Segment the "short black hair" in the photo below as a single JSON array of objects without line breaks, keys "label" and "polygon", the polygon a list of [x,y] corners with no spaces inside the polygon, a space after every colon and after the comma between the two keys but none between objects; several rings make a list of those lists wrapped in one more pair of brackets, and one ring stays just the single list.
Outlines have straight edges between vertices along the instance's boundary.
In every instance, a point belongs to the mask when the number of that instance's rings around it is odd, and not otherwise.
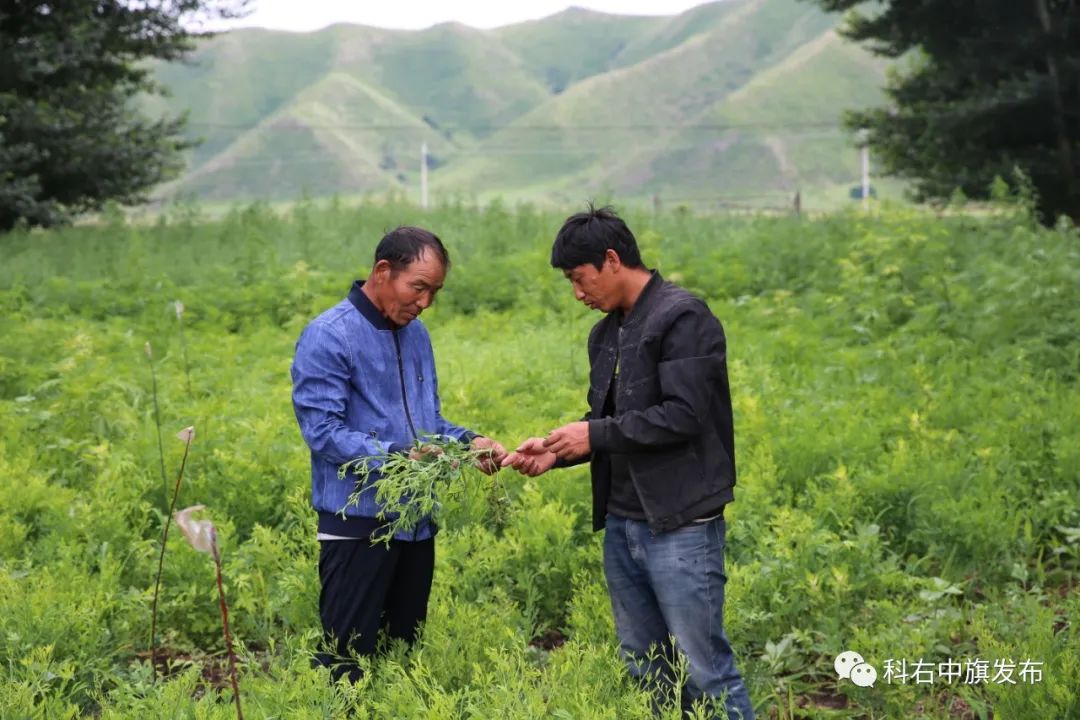
[{"label": "short black hair", "polygon": [[590,203],[587,211],[568,216],[557,235],[551,251],[551,266],[565,271],[590,262],[598,271],[602,268],[607,250],[614,250],[624,265],[635,268],[643,266],[638,246],[635,237],[623,220],[608,206],[596,208]]},{"label": "short black hair", "polygon": [[421,257],[426,249],[433,251],[441,260],[444,270],[449,270],[451,263],[448,252],[440,239],[433,232],[414,226],[400,226],[384,234],[375,251],[375,264],[382,260],[386,260],[390,263],[392,272],[399,272]]}]

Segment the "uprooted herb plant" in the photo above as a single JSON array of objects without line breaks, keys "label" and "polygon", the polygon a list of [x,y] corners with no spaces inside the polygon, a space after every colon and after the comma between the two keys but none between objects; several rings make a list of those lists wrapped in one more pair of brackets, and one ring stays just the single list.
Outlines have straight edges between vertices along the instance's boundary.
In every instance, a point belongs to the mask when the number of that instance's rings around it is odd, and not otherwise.
[{"label": "uprooted herb plant", "polygon": [[489,521],[497,530],[505,527],[508,520],[510,501],[499,475],[483,475],[476,466],[490,459],[490,450],[473,448],[467,443],[441,436],[421,436],[406,453],[387,453],[357,458],[339,467],[339,478],[343,479],[351,472],[358,477],[357,487],[342,510],[359,504],[361,493],[373,483],[376,490],[376,500],[381,508],[377,518],[386,525],[377,538],[387,543],[398,533],[414,532],[423,519],[430,516],[437,523],[444,514],[448,498],[461,498],[467,507],[481,493],[486,504]]}]

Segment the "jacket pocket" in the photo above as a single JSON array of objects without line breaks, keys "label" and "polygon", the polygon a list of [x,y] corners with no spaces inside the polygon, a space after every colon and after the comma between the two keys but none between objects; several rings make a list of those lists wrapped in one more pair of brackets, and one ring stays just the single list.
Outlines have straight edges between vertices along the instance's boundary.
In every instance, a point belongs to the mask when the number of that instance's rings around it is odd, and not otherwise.
[{"label": "jacket pocket", "polygon": [[629,456],[629,468],[636,486],[644,501],[654,508],[675,509],[686,507],[706,497],[711,490],[705,482],[700,458],[692,445],[686,444],[660,452],[634,454]]},{"label": "jacket pocket", "polygon": [[625,411],[642,410],[659,403],[660,399],[660,394],[658,374],[654,372],[643,377],[629,377],[620,380],[616,405],[620,413]]}]

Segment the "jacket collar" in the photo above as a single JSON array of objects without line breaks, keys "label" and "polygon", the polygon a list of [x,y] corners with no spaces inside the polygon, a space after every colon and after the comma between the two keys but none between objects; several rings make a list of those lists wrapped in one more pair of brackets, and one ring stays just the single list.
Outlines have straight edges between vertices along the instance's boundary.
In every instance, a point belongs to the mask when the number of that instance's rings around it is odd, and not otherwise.
[{"label": "jacket collar", "polygon": [[365,281],[356,280],[353,284],[348,295],[348,300],[372,326],[381,330],[392,330],[397,328],[385,317],[380,312],[368,297],[362,290]]},{"label": "jacket collar", "polygon": [[657,294],[657,290],[665,283],[659,271],[655,270],[650,270],[651,276],[628,315],[622,318],[622,323],[624,327],[637,322],[648,314],[648,311]]}]

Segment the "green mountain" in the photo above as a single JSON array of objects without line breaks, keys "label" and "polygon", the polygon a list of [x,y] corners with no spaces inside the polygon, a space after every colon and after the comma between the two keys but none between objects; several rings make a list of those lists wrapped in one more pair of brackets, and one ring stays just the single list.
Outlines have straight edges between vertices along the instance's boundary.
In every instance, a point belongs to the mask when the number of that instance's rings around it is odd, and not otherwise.
[{"label": "green mountain", "polygon": [[422,31],[398,31],[339,24],[311,34],[242,29],[203,42],[188,63],[157,66],[157,76],[172,96],[146,101],[151,113],[188,111],[191,135],[204,140],[190,155],[187,174],[160,189],[160,196],[192,195],[208,200],[273,199],[400,190],[419,197],[420,144],[427,144],[433,196],[505,197],[566,201],[601,196],[719,205],[787,203],[795,189],[814,199],[839,198],[858,175],[856,152],[838,122],[841,110],[879,102],[885,65],[834,34],[836,19],[799,0],[722,0],[670,17],[619,16],[572,8],[544,19],[483,31],[448,22]]}]

